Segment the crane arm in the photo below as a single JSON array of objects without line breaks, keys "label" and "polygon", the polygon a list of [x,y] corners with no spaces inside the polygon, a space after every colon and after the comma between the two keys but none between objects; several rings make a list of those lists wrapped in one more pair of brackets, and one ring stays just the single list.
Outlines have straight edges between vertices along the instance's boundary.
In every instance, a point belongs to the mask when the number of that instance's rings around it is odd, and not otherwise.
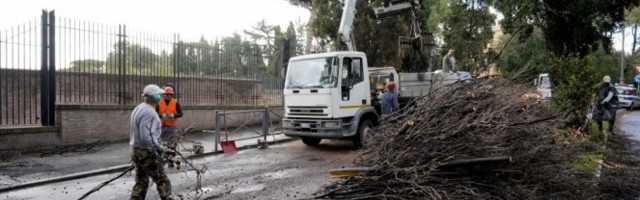
[{"label": "crane arm", "polygon": [[345,0],[343,11],[339,28],[338,33],[341,40],[345,43],[348,50],[351,51],[355,51],[355,43],[352,32],[353,24],[354,20],[355,20],[357,0]]},{"label": "crane arm", "polygon": [[[420,4],[420,0],[384,0],[384,7],[373,8],[377,18],[381,19],[403,14],[408,13],[414,14],[413,18],[414,22],[412,29],[413,29],[413,37],[421,37],[420,29],[420,24],[415,22],[419,22],[414,12],[419,11]],[[357,4],[358,0],[345,0],[341,20],[338,31],[339,38],[345,45],[349,51],[356,51],[355,42],[353,35],[353,25],[357,11]]]}]

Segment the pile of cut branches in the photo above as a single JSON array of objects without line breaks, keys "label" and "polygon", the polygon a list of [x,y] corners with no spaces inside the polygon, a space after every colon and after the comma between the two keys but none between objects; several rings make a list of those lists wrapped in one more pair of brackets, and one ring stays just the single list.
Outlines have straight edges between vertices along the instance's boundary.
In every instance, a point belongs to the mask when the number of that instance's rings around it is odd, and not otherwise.
[{"label": "pile of cut branches", "polygon": [[[544,104],[532,98],[523,98],[523,94],[532,93],[530,87],[513,84],[505,80],[497,81],[488,80],[469,84],[460,84],[437,88],[428,95],[414,101],[399,112],[383,120],[381,124],[369,132],[368,141],[368,149],[359,155],[356,164],[371,167],[372,171],[367,175],[348,178],[326,188],[327,192],[318,198],[345,199],[365,199],[374,198],[395,199],[572,199],[584,194],[584,188],[589,187],[578,172],[570,168],[571,156],[575,152],[570,146],[555,143],[554,133],[562,124],[556,115]],[[506,162],[476,162],[486,160],[503,160]]]}]

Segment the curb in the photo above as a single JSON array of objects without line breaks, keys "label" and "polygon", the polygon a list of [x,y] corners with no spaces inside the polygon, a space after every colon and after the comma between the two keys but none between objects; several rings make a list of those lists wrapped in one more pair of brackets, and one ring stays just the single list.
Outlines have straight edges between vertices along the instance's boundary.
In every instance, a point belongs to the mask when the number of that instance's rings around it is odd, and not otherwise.
[{"label": "curb", "polygon": [[[40,180],[29,182],[24,183],[2,188],[0,188],[0,193],[37,186],[60,182],[78,179],[117,172],[121,172],[129,168],[132,164],[122,164],[124,165],[119,165],[100,169],[70,174],[57,177],[47,178]],[[225,153],[221,150],[213,152],[209,152],[197,155],[188,156],[187,159],[193,159],[206,157]],[[280,144],[293,141],[298,140],[298,138],[285,138],[268,142],[269,145],[276,144]],[[237,147],[237,150],[245,150],[259,147],[257,143],[253,145],[248,145]]]}]

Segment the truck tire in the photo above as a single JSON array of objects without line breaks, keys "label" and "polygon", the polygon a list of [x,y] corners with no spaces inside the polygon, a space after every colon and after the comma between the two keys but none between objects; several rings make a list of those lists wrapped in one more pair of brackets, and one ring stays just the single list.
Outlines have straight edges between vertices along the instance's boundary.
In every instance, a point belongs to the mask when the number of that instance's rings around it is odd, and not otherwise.
[{"label": "truck tire", "polygon": [[368,119],[363,120],[358,127],[358,131],[356,135],[353,139],[353,143],[356,148],[364,149],[367,148],[366,139],[368,135],[368,133],[373,126],[373,122]]},{"label": "truck tire", "polygon": [[321,138],[306,137],[302,137],[302,141],[305,145],[310,146],[316,146],[320,143],[321,139]]}]

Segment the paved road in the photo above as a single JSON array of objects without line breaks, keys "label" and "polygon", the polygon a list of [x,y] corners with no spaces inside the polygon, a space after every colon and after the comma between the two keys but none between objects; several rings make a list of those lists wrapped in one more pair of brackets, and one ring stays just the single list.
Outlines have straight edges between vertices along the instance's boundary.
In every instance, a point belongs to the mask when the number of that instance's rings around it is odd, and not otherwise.
[{"label": "paved road", "polygon": [[[209,171],[204,174],[202,180],[202,186],[206,192],[201,199],[295,199],[311,197],[325,186],[336,180],[329,178],[328,169],[351,166],[358,151],[352,149],[351,142],[343,141],[325,141],[318,147],[307,147],[298,140],[278,145],[271,146],[267,149],[250,149],[241,151],[234,155],[219,155],[195,160],[194,164],[199,167],[206,166]],[[116,175],[115,173],[19,190],[1,194],[0,198],[12,200],[23,199],[77,199],[92,188],[104,181]],[[195,172],[183,170],[169,169],[169,177],[172,182],[174,195],[186,199],[193,199],[195,183]],[[134,181],[130,173],[91,195],[88,199],[128,199]],[[148,194],[148,199],[158,199],[157,193],[152,185]]]},{"label": "paved road", "polygon": [[629,111],[625,110],[620,110],[617,114],[618,118],[616,124],[617,124],[617,128],[620,133],[628,135],[630,139],[638,141],[640,141],[640,111],[638,110]]},{"label": "paved road", "polygon": [[[46,150],[35,153],[24,154],[12,160],[5,162],[0,162],[0,188],[13,186],[19,184],[63,176],[76,173],[128,164],[130,161],[130,148],[128,139],[123,141],[114,143],[98,143],[91,145],[85,144],[82,149],[77,146],[73,146],[57,149],[54,151]],[[192,155],[192,152],[184,151],[184,148],[192,148],[191,140],[201,142],[205,149],[205,152],[213,152],[215,145],[215,134],[211,133],[201,133],[189,133],[182,143],[181,152],[186,156]],[[235,140],[238,147],[257,144],[257,139],[240,140],[240,139],[260,136],[255,133],[260,131],[260,127],[251,127],[248,129],[241,129],[229,135],[229,139]],[[283,135],[276,135],[266,138],[270,141],[280,140],[289,138]],[[86,147],[93,147],[87,150]]]}]

